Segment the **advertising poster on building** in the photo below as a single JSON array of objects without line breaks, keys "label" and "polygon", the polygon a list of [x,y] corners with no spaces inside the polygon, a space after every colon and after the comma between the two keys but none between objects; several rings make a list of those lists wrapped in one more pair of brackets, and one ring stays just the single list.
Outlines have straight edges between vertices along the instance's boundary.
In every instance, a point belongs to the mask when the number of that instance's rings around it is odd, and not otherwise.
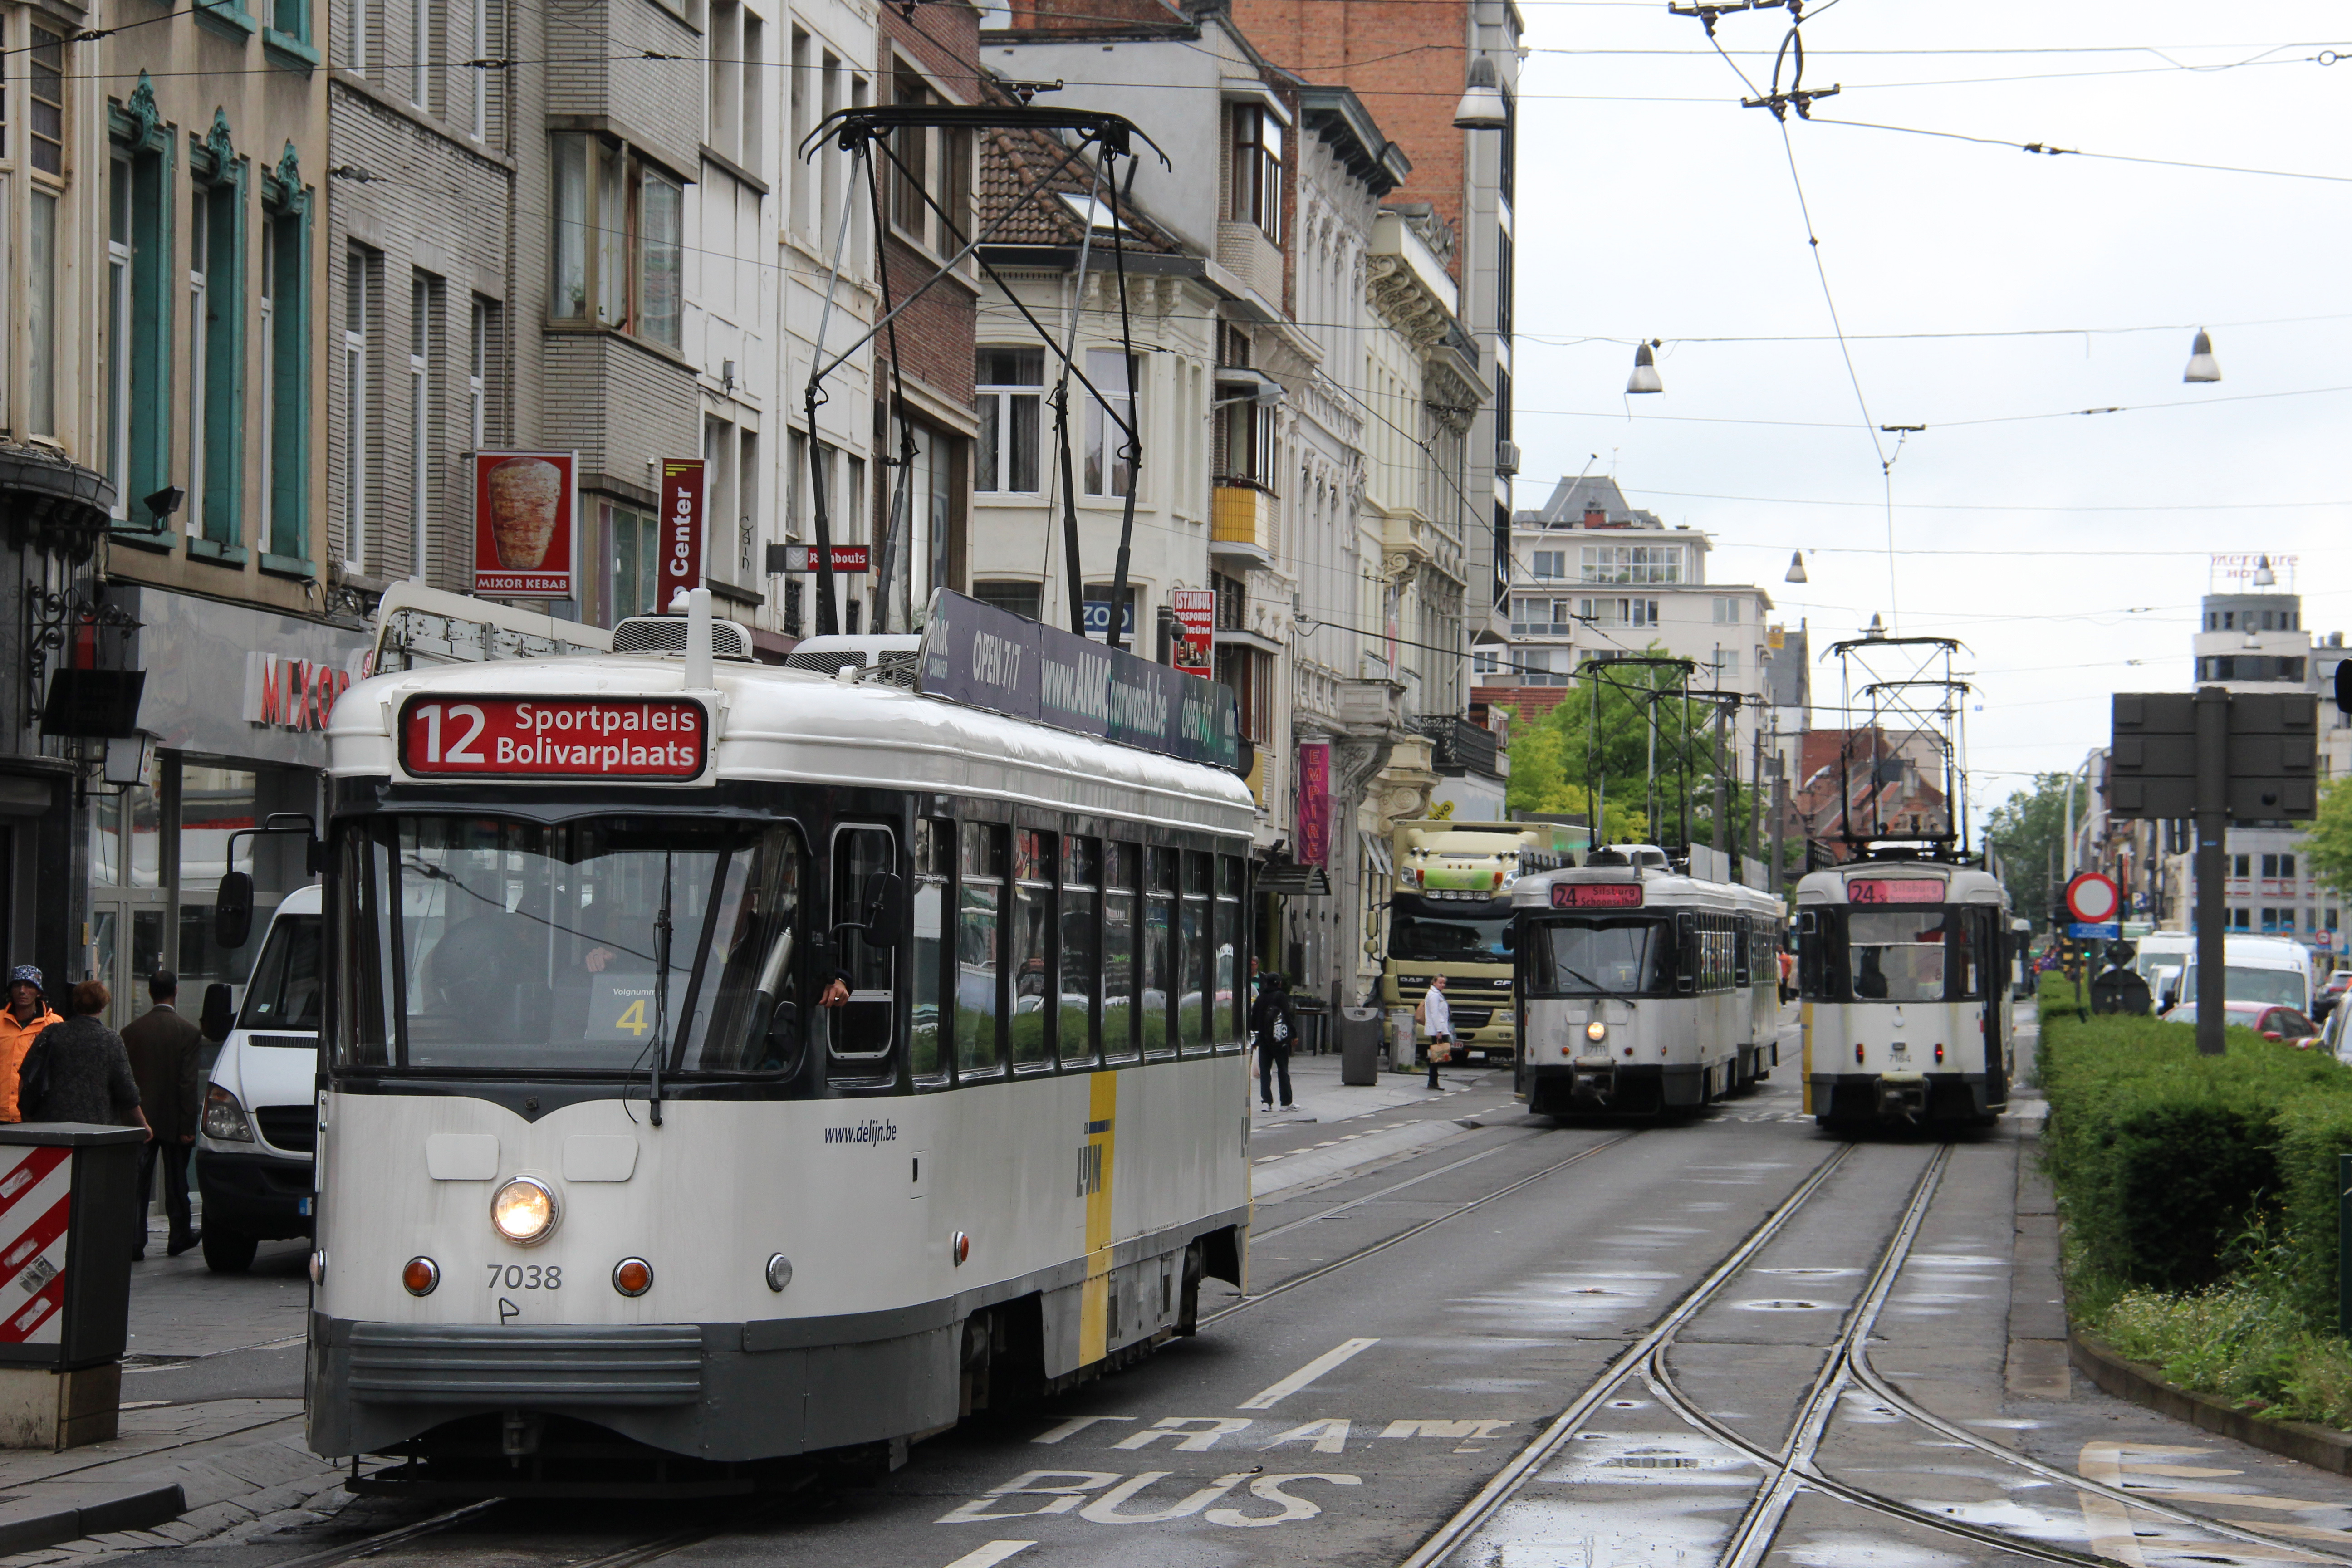
[{"label": "advertising poster on building", "polygon": [[1213,590],[1176,588],[1169,591],[1171,609],[1176,620],[1179,637],[1173,653],[1173,664],[1181,671],[1205,679],[1213,678],[1215,621],[1215,595]]},{"label": "advertising poster on building", "polygon": [[474,593],[495,597],[562,599],[576,597],[575,580],[579,552],[576,499],[577,453],[478,452],[474,455],[476,510]]},{"label": "advertising poster on building", "polygon": [[705,508],[705,464],[702,458],[664,459],[660,466],[660,555],[659,584],[654,607],[666,610],[677,592],[702,586]]},{"label": "advertising poster on building", "polygon": [[1329,851],[1330,802],[1329,776],[1330,748],[1328,742],[1311,742],[1299,745],[1297,781],[1297,838],[1294,858],[1297,864],[1328,867]]}]

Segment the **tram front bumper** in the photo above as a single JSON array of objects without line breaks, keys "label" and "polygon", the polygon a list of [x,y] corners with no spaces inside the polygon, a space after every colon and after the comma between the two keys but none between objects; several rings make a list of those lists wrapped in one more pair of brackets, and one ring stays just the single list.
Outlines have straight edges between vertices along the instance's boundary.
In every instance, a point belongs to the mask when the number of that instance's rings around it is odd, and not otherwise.
[{"label": "tram front bumper", "polygon": [[1981,1073],[1814,1073],[1810,1082],[1815,1114],[1840,1120],[1918,1122],[1958,1115],[1982,1115],[1991,1108],[1988,1077]]}]

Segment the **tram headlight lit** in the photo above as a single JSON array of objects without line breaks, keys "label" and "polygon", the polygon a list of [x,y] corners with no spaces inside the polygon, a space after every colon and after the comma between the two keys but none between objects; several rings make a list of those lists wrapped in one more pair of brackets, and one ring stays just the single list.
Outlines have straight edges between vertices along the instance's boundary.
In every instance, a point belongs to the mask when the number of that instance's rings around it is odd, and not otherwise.
[{"label": "tram headlight lit", "polygon": [[1588,1023],[1585,1028],[1585,1034],[1588,1040],[1597,1044],[1604,1042],[1607,1037],[1607,1026],[1602,1021],[1596,1019]]},{"label": "tram headlight lit", "polygon": [[437,1264],[429,1258],[420,1256],[410,1259],[402,1271],[402,1281],[404,1289],[413,1296],[421,1297],[429,1295],[437,1288],[441,1276]]},{"label": "tram headlight lit", "polygon": [[559,1206],[554,1192],[544,1183],[531,1176],[517,1176],[501,1184],[493,1196],[490,1216],[495,1228],[508,1239],[520,1245],[533,1245],[545,1239],[553,1231],[559,1216]]}]

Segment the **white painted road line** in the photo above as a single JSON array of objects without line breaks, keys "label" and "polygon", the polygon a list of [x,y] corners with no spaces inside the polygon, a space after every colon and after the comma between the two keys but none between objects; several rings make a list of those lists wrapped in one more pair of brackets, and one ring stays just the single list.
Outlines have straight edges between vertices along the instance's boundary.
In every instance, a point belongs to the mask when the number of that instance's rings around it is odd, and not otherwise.
[{"label": "white painted road line", "polygon": [[999,1541],[989,1542],[948,1564],[945,1568],[992,1568],[1036,1543],[1032,1541]]},{"label": "white painted road line", "polygon": [[1322,1376],[1379,1342],[1377,1338],[1358,1338],[1349,1340],[1235,1407],[1244,1410],[1269,1409],[1285,1398],[1311,1384]]},{"label": "white painted road line", "polygon": [[1103,1421],[1135,1421],[1138,1417],[1120,1415],[1090,1415],[1074,1417],[1061,1423],[1029,1441],[1035,1444],[1056,1444],[1094,1424]]}]

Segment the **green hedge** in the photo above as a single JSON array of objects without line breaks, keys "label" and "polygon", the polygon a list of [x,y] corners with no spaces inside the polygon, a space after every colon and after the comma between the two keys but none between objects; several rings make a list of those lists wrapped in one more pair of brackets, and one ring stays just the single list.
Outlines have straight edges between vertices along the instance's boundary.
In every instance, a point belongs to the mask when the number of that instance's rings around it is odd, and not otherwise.
[{"label": "green hedge", "polygon": [[2037,995],[2040,1016],[2045,1022],[2053,1017],[2083,1018],[2088,1016],[2086,1002],[2077,1002],[2074,983],[2067,979],[2062,971],[2051,970],[2039,976]]},{"label": "green hedge", "polygon": [[2079,1266],[2124,1284],[2170,1291],[2198,1289],[2224,1276],[2234,1241],[2253,1223],[2282,1210],[2298,1298],[2317,1303],[2323,1280],[2331,1322],[2336,1246],[2332,1193],[2334,1152],[2352,1148],[2352,1075],[2330,1058],[2266,1041],[2244,1028],[2228,1030],[2225,1056],[2200,1058],[2191,1027],[2141,1017],[2076,1018],[2067,1010],[2046,1008],[2040,1045],[2040,1076],[2051,1108],[2043,1151]]}]

